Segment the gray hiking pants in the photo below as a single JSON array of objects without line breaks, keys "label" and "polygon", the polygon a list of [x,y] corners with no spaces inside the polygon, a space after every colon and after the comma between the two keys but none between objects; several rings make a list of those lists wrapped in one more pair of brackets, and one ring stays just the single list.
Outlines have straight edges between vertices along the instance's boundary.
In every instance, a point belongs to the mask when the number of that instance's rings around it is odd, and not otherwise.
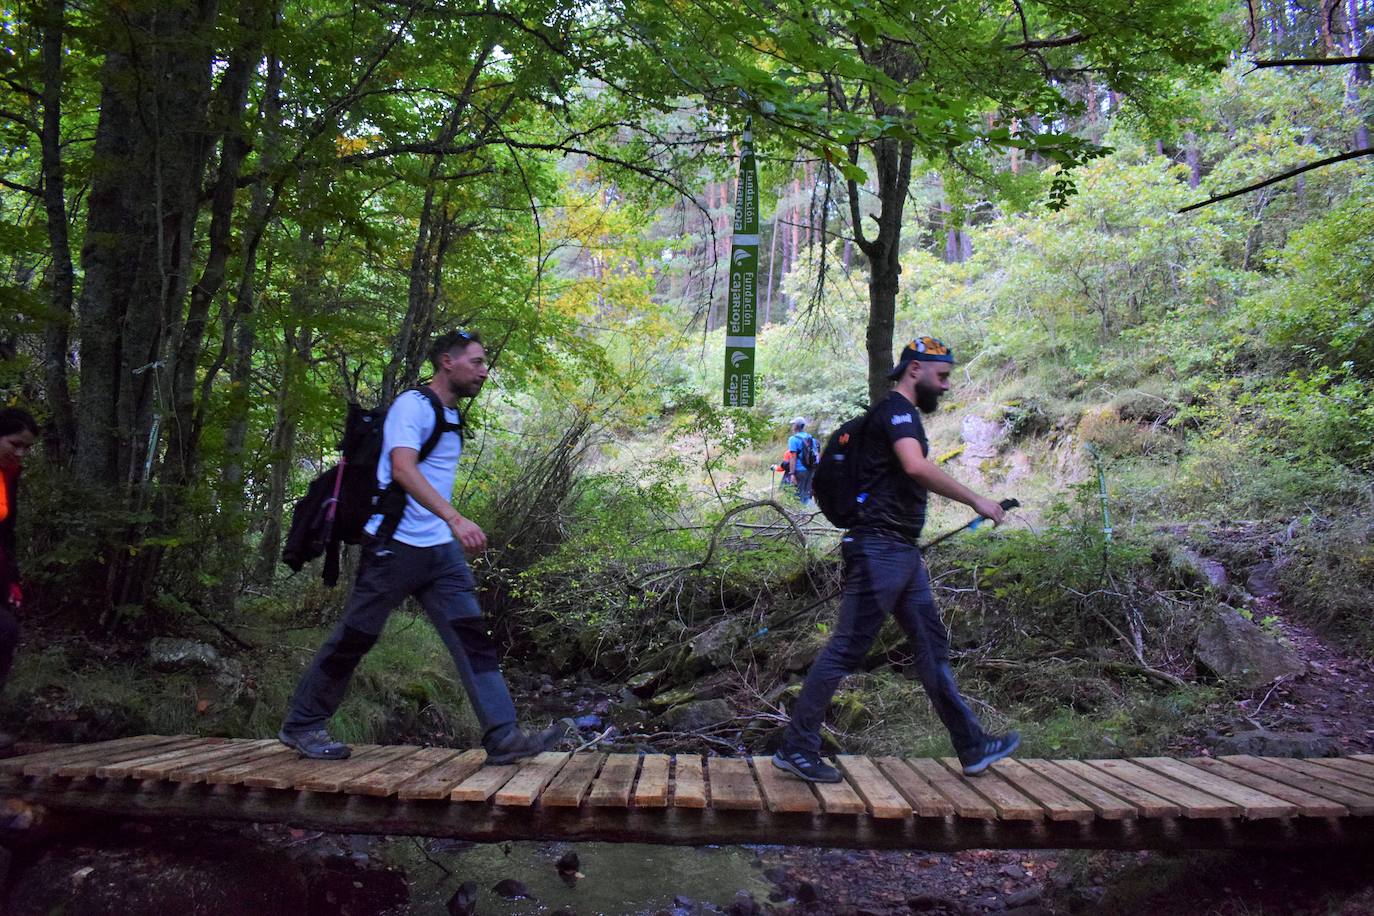
[{"label": "gray hiking pants", "polygon": [[364,544],[359,572],[340,622],[317,653],[293,695],[282,727],[287,733],[323,728],[341,704],[356,666],[376,642],[391,612],[410,595],[417,599],[447,647],[483,731],[483,743],[498,742],[517,720],[514,704],[499,665],[497,647],[477,601],[473,576],[457,541],[431,547],[413,547],[394,540],[384,545],[373,539]]}]

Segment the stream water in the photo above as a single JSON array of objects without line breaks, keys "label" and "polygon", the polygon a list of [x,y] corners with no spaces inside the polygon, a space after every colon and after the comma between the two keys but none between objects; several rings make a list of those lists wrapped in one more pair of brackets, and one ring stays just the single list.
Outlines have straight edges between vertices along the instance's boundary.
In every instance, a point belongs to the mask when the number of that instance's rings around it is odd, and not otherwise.
[{"label": "stream water", "polygon": [[[388,840],[376,854],[387,863],[404,870],[410,889],[409,913],[443,913],[448,900],[464,881],[475,881],[478,891],[476,911],[483,914],[517,914],[549,913],[564,907],[580,915],[611,914],[692,913],[701,904],[722,908],[734,901],[739,891],[748,891],[758,900],[764,900],[772,887],[756,865],[753,849],[736,847],[679,847],[602,843],[523,842],[476,844],[446,841],[417,841],[399,838]],[[506,900],[492,889],[504,879],[516,879],[526,886],[534,899]],[[577,853],[583,878],[566,881],[559,875],[556,862],[570,850]]]}]

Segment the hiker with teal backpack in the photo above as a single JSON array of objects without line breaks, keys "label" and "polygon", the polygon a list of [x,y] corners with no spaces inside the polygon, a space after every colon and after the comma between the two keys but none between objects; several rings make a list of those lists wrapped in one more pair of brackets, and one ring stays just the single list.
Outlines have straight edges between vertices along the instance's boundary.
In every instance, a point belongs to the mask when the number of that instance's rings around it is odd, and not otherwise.
[{"label": "hiker with teal backpack", "polygon": [[791,432],[788,442],[788,451],[791,455],[792,474],[799,500],[804,508],[812,502],[812,485],[815,472],[819,459],[820,447],[813,435],[805,431],[806,421],[803,416],[792,419]]},{"label": "hiker with teal backpack", "polygon": [[929,491],[965,504],[996,524],[1004,520],[1004,506],[977,494],[950,477],[929,459],[929,445],[920,414],[933,412],[947,389],[954,360],[951,350],[936,338],[922,337],[906,346],[889,376],[894,383],[892,391],[864,415],[846,422],[831,435],[816,470],[815,495],[822,511],[834,525],[848,530],[841,543],[844,575],[841,603],[830,639],[812,665],[794,705],[773,765],[805,780],[824,783],[841,781],[839,772],[821,758],[820,731],[831,700],[842,679],[857,670],[866,657],[888,615],[894,616],[915,651],[914,666],[935,710],[948,730],[965,775],[976,775],[1017,749],[1018,734],[987,735],[955,684],[949,661],[949,636],[936,607],[918,539],[925,521]]},{"label": "hiker with teal backpack", "polygon": [[477,396],[489,374],[486,353],[477,334],[457,331],[439,336],[429,352],[435,375],[427,385],[401,393],[385,413],[372,514],[364,528],[360,568],[341,620],[316,655],[292,696],[278,739],[306,758],[345,759],[352,749],[331,737],[325,725],[341,704],[356,665],[375,644],[392,610],[413,595],[430,619],[449,652],[482,729],[488,764],[510,763],[555,747],[567,731],[559,725],[531,735],[517,728],[515,707],[499,665],[498,649],[476,597],[474,579],[463,552],[477,553],[486,548],[486,536],[478,525],[461,515],[450,501],[463,444],[457,400]]}]

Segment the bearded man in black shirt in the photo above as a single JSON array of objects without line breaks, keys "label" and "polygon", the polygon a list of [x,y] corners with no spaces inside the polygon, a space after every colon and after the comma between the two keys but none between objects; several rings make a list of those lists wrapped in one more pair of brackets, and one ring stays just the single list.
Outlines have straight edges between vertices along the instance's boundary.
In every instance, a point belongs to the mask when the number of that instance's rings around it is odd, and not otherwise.
[{"label": "bearded man in black shirt", "polygon": [[957,689],[949,663],[949,638],[934,602],[928,574],[917,540],[925,521],[929,491],[962,503],[997,524],[1005,517],[1000,505],[958,483],[929,459],[929,445],[919,414],[933,412],[949,386],[954,360],[951,350],[938,339],[922,336],[906,346],[889,377],[895,382],[891,393],[870,411],[861,431],[859,519],[843,539],[844,585],[840,609],[832,637],[810,668],[773,765],[812,782],[839,782],[840,773],[820,758],[820,728],[838,683],[862,664],[889,613],[895,617],[916,652],[915,667],[935,709],[947,729],[966,776],[983,772],[990,764],[1011,754],[1019,744],[1019,734],[987,735]]}]

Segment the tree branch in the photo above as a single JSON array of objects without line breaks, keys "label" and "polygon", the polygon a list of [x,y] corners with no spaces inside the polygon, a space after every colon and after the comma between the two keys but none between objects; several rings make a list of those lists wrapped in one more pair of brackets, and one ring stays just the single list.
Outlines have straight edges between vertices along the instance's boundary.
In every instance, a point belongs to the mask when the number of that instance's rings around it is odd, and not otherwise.
[{"label": "tree branch", "polygon": [[1222,194],[1210,198],[1183,208],[1177,211],[1181,214],[1215,203],[1255,191],[1311,170],[1365,156],[1374,155],[1374,147],[1366,147],[1312,162],[1286,171],[1256,183]]},{"label": "tree branch", "polygon": [[1090,40],[1089,36],[1079,33],[1056,38],[1038,39],[1032,39],[1008,46],[1008,50],[1035,50],[1039,49],[1063,47],[1079,44]]},{"label": "tree branch", "polygon": [[1352,64],[1374,64],[1374,55],[1355,55],[1340,57],[1277,59],[1252,61],[1253,67],[1257,69],[1283,67],[1315,67],[1336,66]]}]

